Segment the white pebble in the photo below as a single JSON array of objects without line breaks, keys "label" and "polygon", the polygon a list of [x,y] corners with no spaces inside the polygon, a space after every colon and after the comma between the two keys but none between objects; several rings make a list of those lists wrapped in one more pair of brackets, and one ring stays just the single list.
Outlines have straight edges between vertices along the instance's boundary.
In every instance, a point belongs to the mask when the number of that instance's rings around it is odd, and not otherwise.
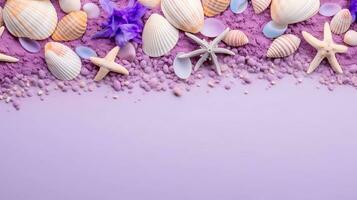
[{"label": "white pebble", "polygon": [[100,10],[98,6],[96,4],[92,3],[85,3],[87,4],[83,5],[83,12],[84,10],[87,14],[88,18],[96,18],[100,16]]}]

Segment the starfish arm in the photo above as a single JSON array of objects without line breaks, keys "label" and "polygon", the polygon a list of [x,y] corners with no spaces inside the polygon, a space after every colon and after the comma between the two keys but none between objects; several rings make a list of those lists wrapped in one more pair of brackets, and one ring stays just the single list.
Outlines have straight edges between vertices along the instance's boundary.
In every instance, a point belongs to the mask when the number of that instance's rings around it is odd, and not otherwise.
[{"label": "starfish arm", "polygon": [[97,82],[102,80],[110,71],[108,69],[101,67],[103,68],[100,68],[94,79],[96,82],[97,80]]},{"label": "starfish arm", "polygon": [[119,64],[115,63],[108,63],[108,66],[107,67],[110,71],[118,73],[125,75],[129,75],[129,71],[126,68]]},{"label": "starfish arm", "polygon": [[235,53],[227,49],[221,48],[214,48],[213,52],[216,53],[222,54],[226,54],[234,56],[235,54]]},{"label": "starfish arm", "polygon": [[119,52],[120,48],[117,46],[115,47],[106,55],[104,59],[111,62],[114,62]]},{"label": "starfish arm", "polygon": [[348,47],[344,45],[340,45],[337,44],[333,45],[333,48],[335,52],[340,53],[346,53],[348,51]]},{"label": "starfish arm", "polygon": [[208,46],[207,42],[206,42],[203,40],[202,40],[194,35],[190,33],[187,33],[186,31],[185,35],[190,38],[201,46],[207,48],[208,48]]},{"label": "starfish arm", "polygon": [[227,29],[224,30],[226,31],[224,31],[212,41],[211,46],[215,47],[216,45],[217,47],[218,43],[224,39],[230,30],[228,27]]},{"label": "starfish arm", "polygon": [[197,71],[208,58],[209,57],[209,53],[204,53],[206,54],[203,54],[196,64],[194,68],[194,71]]},{"label": "starfish arm", "polygon": [[216,54],[212,53],[211,55],[213,62],[216,67],[216,72],[217,70],[218,75],[222,75],[221,67],[217,57]]},{"label": "starfish arm", "polygon": [[335,54],[332,54],[327,57],[327,58],[331,66],[335,72],[342,74],[343,72],[343,71],[339,63],[338,62],[336,57]]},{"label": "starfish arm", "polygon": [[206,49],[197,49],[197,50],[187,53],[182,54],[177,57],[179,58],[189,58],[198,56],[206,52]]},{"label": "starfish arm", "polygon": [[20,60],[14,57],[10,56],[0,53],[0,62],[14,62],[12,63],[17,62]]},{"label": "starfish arm", "polygon": [[307,72],[309,74],[310,74],[317,68],[325,57],[319,53],[317,53],[317,54],[313,60],[310,64],[309,68]]},{"label": "starfish arm", "polygon": [[327,21],[324,25],[324,41],[329,43],[333,43],[333,40],[331,31],[330,26],[328,22]]},{"label": "starfish arm", "polygon": [[305,31],[303,31],[302,34],[303,36],[306,41],[307,42],[312,46],[317,49],[323,47],[324,42],[319,40],[313,36],[309,33]]}]

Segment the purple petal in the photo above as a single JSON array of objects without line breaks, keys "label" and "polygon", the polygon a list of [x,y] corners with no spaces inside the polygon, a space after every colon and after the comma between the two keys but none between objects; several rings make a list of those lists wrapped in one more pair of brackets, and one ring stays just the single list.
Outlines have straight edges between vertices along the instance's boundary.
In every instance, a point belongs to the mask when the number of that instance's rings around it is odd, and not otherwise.
[{"label": "purple petal", "polygon": [[99,0],[99,2],[103,10],[104,9],[108,14],[112,14],[115,7],[114,3],[109,0]]}]

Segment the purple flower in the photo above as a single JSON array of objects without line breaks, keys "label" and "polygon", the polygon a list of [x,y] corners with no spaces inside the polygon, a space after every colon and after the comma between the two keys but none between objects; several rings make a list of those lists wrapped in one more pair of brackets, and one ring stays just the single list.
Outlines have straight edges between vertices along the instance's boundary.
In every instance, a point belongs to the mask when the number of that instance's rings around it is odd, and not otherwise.
[{"label": "purple flower", "polygon": [[130,0],[126,8],[120,9],[115,8],[114,4],[109,0],[100,0],[100,3],[103,9],[110,15],[108,18],[107,22],[102,25],[102,30],[96,33],[92,38],[107,38],[114,39],[117,45],[121,47],[125,46],[129,41],[134,41],[140,43],[141,41],[141,34],[143,30],[144,24],[142,18],[147,10],[144,6],[135,0]]}]

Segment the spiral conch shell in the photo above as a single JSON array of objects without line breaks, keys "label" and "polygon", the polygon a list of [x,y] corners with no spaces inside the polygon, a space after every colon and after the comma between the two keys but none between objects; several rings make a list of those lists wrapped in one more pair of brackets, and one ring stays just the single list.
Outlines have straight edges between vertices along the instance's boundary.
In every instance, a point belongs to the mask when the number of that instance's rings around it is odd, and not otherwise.
[{"label": "spiral conch shell", "polygon": [[272,58],[279,58],[286,57],[293,54],[298,48],[300,46],[301,40],[301,39],[294,35],[290,34],[285,34],[287,35],[283,35],[278,38],[274,40],[267,53],[267,57]]}]

